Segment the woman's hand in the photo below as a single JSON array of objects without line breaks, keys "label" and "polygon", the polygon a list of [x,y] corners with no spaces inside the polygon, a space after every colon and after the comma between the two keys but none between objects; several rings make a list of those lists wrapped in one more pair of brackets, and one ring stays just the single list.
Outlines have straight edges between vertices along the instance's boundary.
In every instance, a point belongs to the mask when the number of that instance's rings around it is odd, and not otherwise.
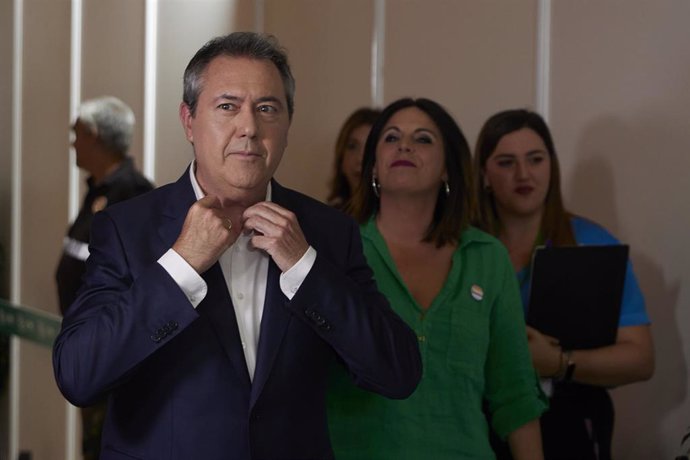
[{"label": "woman's hand", "polygon": [[558,377],[563,373],[565,365],[562,350],[557,339],[542,333],[534,328],[527,326],[527,332],[528,344],[533,364],[537,371],[541,377]]}]

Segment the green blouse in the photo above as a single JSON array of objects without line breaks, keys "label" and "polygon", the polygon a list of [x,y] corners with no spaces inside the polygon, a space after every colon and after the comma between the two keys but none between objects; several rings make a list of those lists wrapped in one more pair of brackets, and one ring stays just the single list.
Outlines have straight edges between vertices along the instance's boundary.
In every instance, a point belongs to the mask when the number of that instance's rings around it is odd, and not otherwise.
[{"label": "green blouse", "polygon": [[541,415],[546,409],[546,399],[541,391],[530,359],[518,286],[505,249],[498,240],[474,228],[464,231],[452,259],[452,267],[443,287],[426,312],[421,309],[404,284],[373,218],[361,227],[364,251],[380,290],[389,300],[393,309],[417,332],[423,364],[423,377],[416,391],[407,400],[391,400],[357,388],[340,367],[334,369],[328,401],[330,432],[337,460],[417,459],[493,459],[494,455],[489,443],[488,426],[482,407],[483,400],[487,401],[494,429],[502,437]]}]

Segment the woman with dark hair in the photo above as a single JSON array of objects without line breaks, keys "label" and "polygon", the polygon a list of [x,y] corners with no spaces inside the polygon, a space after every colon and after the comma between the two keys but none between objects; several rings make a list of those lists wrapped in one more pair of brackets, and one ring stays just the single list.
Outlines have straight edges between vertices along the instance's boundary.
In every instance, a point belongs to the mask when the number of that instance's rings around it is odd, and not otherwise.
[{"label": "woman with dark hair", "polygon": [[362,182],[351,202],[352,215],[360,222],[365,257],[373,270],[378,287],[387,296],[394,310],[417,332],[424,369],[422,380],[413,395],[405,400],[390,400],[356,389],[343,374],[334,373],[329,399],[329,421],[333,446],[338,459],[493,459],[487,422],[482,411],[482,401],[486,399],[493,417],[493,428],[509,441],[516,459],[542,459],[538,418],[545,408],[529,356],[517,285],[504,247],[495,238],[468,225],[475,205],[473,197],[470,150],[457,122],[438,104],[428,99],[401,99],[387,106],[373,126],[366,143],[362,167]]},{"label": "woman with dark hair", "polygon": [[[552,138],[545,121],[536,113],[526,110],[508,110],[496,114],[487,120],[479,135],[474,159],[479,208],[480,227],[499,238],[507,248],[520,285],[524,309],[529,304],[530,262],[535,247],[545,245],[560,246],[608,244],[620,244],[613,236],[597,224],[565,211],[561,195],[559,166]],[[616,343],[610,346],[586,350],[562,350],[557,340],[529,327],[527,331],[532,360],[540,375],[552,381],[553,391],[549,410],[541,419],[545,459],[574,460],[609,459],[613,420],[613,407],[606,388],[648,379],[653,374],[654,360],[651,334],[643,297],[629,262],[626,277]]]},{"label": "woman with dark hair", "polygon": [[359,183],[361,172],[361,162],[366,140],[372,125],[381,112],[378,110],[364,107],[356,110],[348,117],[341,128],[336,141],[333,176],[330,183],[330,189],[327,199],[328,204],[342,209],[349,201]]}]

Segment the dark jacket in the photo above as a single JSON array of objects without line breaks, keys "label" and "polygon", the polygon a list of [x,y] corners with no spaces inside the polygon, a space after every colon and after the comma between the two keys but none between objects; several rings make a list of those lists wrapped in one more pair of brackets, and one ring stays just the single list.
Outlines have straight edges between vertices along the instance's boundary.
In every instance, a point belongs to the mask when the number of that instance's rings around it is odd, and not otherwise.
[{"label": "dark jacket", "polygon": [[95,213],[110,205],[129,199],[153,189],[153,185],[141,174],[134,167],[131,158],[126,158],[119,168],[109,175],[99,184],[95,185],[92,178],[87,179],[88,190],[77,217],[68,230],[63,247],[63,252],[57,267],[56,276],[60,310],[63,315],[74,300],[82,283],[82,277],[85,271],[85,256],[90,237],[91,224]]},{"label": "dark jacket", "polygon": [[358,227],[349,217],[317,201],[272,183],[272,201],[295,213],[308,243],[317,250],[316,262],[292,300],[286,299],[279,286],[280,269],[270,260],[254,380],[250,382],[230,295],[218,262],[202,275],[209,289],[205,298],[195,310],[179,287],[157,261],[174,243],[195,197],[187,172],[175,183],[106,210],[95,216],[84,290],[67,313],[54,348],[54,368],[58,386],[68,400],[77,405],[88,405],[109,392],[109,407],[103,435],[102,459],[210,460],[243,459],[333,459],[327,427],[325,400],[329,368],[336,359],[344,364],[358,385],[396,399],[411,395],[422,374],[416,335],[392,310],[377,289],[363,255]]}]

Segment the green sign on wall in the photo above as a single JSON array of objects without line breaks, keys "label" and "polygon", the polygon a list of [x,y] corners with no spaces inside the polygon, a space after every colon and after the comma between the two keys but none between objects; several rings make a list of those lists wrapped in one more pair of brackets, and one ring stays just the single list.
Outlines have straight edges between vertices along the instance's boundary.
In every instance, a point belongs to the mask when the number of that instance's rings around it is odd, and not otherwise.
[{"label": "green sign on wall", "polygon": [[0,299],[0,332],[10,335],[16,335],[20,337],[51,348],[60,329],[61,323],[61,318],[55,315],[26,307],[12,304],[3,299]]}]

